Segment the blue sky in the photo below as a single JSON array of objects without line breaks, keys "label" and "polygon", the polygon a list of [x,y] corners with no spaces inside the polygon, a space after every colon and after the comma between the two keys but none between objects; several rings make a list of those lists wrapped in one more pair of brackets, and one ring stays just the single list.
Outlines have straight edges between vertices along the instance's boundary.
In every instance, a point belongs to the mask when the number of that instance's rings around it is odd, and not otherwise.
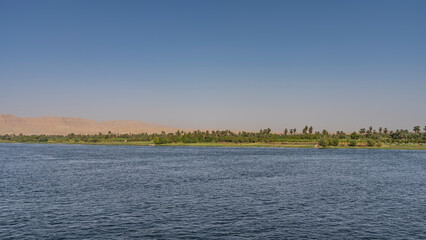
[{"label": "blue sky", "polygon": [[426,1],[231,1],[22,1],[2,0],[0,4],[0,112],[22,116],[64,116],[81,117],[99,120],[137,120],[165,124],[185,128],[208,128],[256,130],[269,127],[276,131],[312,125],[317,130],[325,129],[350,131],[365,127],[411,128],[415,125],[426,125],[426,12]]}]

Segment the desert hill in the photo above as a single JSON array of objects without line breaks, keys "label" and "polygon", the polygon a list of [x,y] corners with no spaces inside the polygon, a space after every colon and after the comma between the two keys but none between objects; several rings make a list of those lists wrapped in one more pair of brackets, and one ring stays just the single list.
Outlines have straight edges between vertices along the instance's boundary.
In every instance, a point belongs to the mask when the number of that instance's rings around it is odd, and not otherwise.
[{"label": "desert hill", "polygon": [[0,114],[0,135],[11,134],[19,134],[21,133],[25,135],[39,134],[54,135],[66,135],[71,133],[80,134],[88,134],[107,133],[110,131],[113,133],[160,133],[161,131],[170,132],[176,132],[178,129],[169,126],[147,123],[139,121],[105,121],[101,122],[93,120],[81,118],[63,117],[48,117],[26,118],[22,118],[12,115],[8,115]]}]

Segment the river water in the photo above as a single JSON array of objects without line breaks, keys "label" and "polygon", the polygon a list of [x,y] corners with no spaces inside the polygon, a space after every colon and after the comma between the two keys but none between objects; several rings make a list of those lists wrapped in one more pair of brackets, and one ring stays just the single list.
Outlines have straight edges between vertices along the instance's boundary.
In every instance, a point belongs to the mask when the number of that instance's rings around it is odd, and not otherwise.
[{"label": "river water", "polygon": [[391,150],[242,148],[113,146],[62,145],[44,144],[0,144],[0,239],[340,239],[426,239],[426,151]]}]

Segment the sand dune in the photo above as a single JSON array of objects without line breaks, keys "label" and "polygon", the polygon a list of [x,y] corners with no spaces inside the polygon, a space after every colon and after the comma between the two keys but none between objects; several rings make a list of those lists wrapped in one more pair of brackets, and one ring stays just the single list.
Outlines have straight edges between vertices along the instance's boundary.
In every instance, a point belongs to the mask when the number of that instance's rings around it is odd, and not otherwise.
[{"label": "sand dune", "polygon": [[79,134],[87,134],[108,133],[109,130],[113,133],[160,133],[161,131],[170,132],[176,132],[178,129],[169,126],[147,123],[139,121],[106,121],[100,122],[93,120],[81,118],[63,117],[48,117],[26,118],[22,118],[12,115],[8,115],[0,114],[0,135],[9,134],[19,134],[21,133],[25,135],[37,134],[56,135],[64,135],[72,133]]}]

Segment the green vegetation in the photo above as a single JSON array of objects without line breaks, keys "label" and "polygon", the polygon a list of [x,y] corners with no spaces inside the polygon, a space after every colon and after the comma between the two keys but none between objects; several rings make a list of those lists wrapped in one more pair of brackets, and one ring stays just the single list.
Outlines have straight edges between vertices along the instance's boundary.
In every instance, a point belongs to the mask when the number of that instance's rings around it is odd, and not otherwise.
[{"label": "green vegetation", "polygon": [[326,147],[330,145],[329,140],[327,138],[323,137],[324,138],[320,138],[318,141],[318,145],[322,147]]},{"label": "green vegetation", "polygon": [[348,146],[355,147],[357,145],[357,141],[355,140],[349,140],[348,145]]},{"label": "green vegetation", "polygon": [[367,139],[366,144],[367,146],[372,147],[376,146],[376,141],[372,139]]},{"label": "green vegetation", "polygon": [[152,145],[185,146],[219,146],[242,147],[314,147],[319,146],[325,148],[347,147],[354,148],[378,148],[401,149],[426,149],[426,125],[422,132],[420,126],[415,126],[411,132],[407,130],[400,130],[390,131],[386,128],[379,127],[378,132],[371,127],[361,129],[357,132],[347,134],[342,131],[338,131],[334,134],[330,134],[327,130],[318,131],[314,133],[312,127],[305,126],[301,133],[297,133],[295,128],[286,129],[281,133],[272,133],[270,128],[262,129],[258,132],[235,132],[227,130],[223,131],[198,131],[188,132],[178,131],[175,133],[145,134],[115,134],[110,132],[106,134],[101,133],[93,135],[71,134],[65,136],[39,135],[0,135],[0,142],[33,143],[52,143],[83,144]]}]

